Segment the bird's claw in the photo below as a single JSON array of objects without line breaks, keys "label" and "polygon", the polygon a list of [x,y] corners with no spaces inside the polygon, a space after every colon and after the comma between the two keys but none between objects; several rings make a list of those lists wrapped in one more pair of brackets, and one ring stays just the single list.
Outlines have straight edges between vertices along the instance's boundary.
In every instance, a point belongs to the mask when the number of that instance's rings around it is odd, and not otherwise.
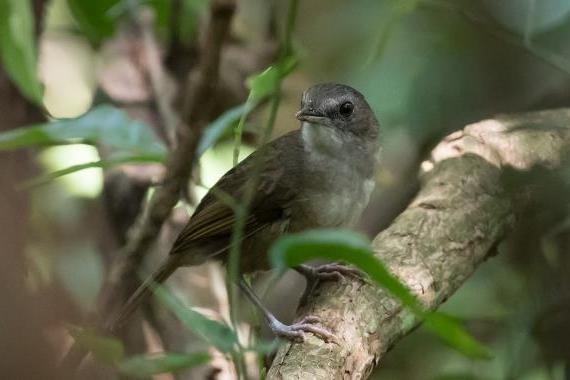
[{"label": "bird's claw", "polygon": [[331,263],[314,267],[307,265],[300,265],[293,268],[307,279],[307,284],[304,292],[300,300],[300,305],[304,305],[308,298],[309,293],[313,290],[319,281],[341,281],[346,278],[364,279],[364,278],[362,273],[356,269],[350,267],[339,263]]},{"label": "bird's claw", "polygon": [[358,279],[362,278],[362,273],[358,270],[348,266],[338,263],[331,263],[318,266],[313,268],[315,277],[322,281],[338,280],[338,281],[342,280],[346,277],[358,278]]},{"label": "bird's claw", "polygon": [[270,327],[274,334],[278,336],[294,342],[301,343],[305,341],[305,333],[312,333],[327,342],[336,342],[336,337],[330,331],[323,327],[317,325],[322,321],[318,316],[307,316],[295,323],[290,325],[286,325],[276,320],[270,322]]}]

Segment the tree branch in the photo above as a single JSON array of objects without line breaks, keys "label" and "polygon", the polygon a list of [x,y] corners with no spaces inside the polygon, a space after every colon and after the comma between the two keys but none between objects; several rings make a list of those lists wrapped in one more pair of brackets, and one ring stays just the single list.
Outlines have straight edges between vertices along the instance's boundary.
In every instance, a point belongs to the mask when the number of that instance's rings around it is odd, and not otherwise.
[{"label": "tree branch", "polygon": [[[470,125],[449,136],[434,149],[431,160],[424,166],[432,169],[423,175],[421,190],[415,199],[393,224],[374,239],[373,248],[377,256],[403,283],[407,285],[428,309],[434,310],[455,292],[485,259],[496,252],[496,248],[515,225],[516,217],[512,205],[513,201],[501,181],[502,169],[526,170],[536,165],[558,168],[570,146],[570,110],[555,110],[512,116],[504,116]],[[321,283],[312,293],[306,305],[299,310],[299,316],[309,314],[321,317],[339,338],[339,343],[326,343],[312,335],[302,344],[285,344],[279,349],[266,379],[364,379],[392,346],[421,322],[385,291],[369,284],[347,279],[339,283]]]}]

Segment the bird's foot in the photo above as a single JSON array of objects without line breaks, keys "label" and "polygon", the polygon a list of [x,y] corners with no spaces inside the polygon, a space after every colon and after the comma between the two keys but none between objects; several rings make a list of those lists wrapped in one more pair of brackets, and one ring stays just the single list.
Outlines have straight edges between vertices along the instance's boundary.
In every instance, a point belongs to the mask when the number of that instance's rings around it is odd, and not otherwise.
[{"label": "bird's foot", "polygon": [[275,335],[294,342],[302,343],[305,339],[305,333],[312,333],[326,342],[336,342],[336,337],[327,329],[318,325],[322,321],[317,316],[306,316],[298,322],[287,326],[276,319],[269,320],[269,326]]},{"label": "bird's foot", "polygon": [[328,264],[325,264],[314,267],[306,265],[301,265],[295,268],[298,272],[307,278],[307,280],[312,282],[320,280],[321,281],[339,281],[347,277],[358,278],[362,278],[362,273],[358,270],[343,264],[337,263],[332,263]]},{"label": "bird's foot", "polygon": [[300,304],[304,305],[306,302],[310,293],[319,281],[340,281],[345,278],[350,277],[359,279],[363,279],[363,274],[358,270],[339,263],[331,263],[314,267],[307,265],[300,265],[293,268],[307,279],[307,284],[304,292],[300,300]]}]

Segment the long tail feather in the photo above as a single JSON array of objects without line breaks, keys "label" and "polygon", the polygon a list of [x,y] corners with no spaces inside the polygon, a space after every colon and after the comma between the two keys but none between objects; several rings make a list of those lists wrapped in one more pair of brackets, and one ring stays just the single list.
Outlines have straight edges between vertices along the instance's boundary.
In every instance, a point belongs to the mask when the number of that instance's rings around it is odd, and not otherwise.
[{"label": "long tail feather", "polygon": [[177,257],[171,256],[168,260],[157,269],[152,275],[148,277],[138,289],[134,292],[123,306],[117,315],[107,325],[107,331],[114,333],[126,323],[138,307],[151,295],[153,287],[162,283],[167,280],[170,276],[178,267],[178,262]]}]

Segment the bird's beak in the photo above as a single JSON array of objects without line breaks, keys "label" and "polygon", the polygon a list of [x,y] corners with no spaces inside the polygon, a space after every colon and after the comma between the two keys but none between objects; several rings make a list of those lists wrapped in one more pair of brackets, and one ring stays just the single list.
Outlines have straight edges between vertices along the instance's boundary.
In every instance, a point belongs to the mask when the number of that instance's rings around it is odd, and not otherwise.
[{"label": "bird's beak", "polygon": [[326,120],[325,116],[312,109],[301,109],[295,115],[298,120],[308,122],[314,124],[324,124],[325,118]]}]

